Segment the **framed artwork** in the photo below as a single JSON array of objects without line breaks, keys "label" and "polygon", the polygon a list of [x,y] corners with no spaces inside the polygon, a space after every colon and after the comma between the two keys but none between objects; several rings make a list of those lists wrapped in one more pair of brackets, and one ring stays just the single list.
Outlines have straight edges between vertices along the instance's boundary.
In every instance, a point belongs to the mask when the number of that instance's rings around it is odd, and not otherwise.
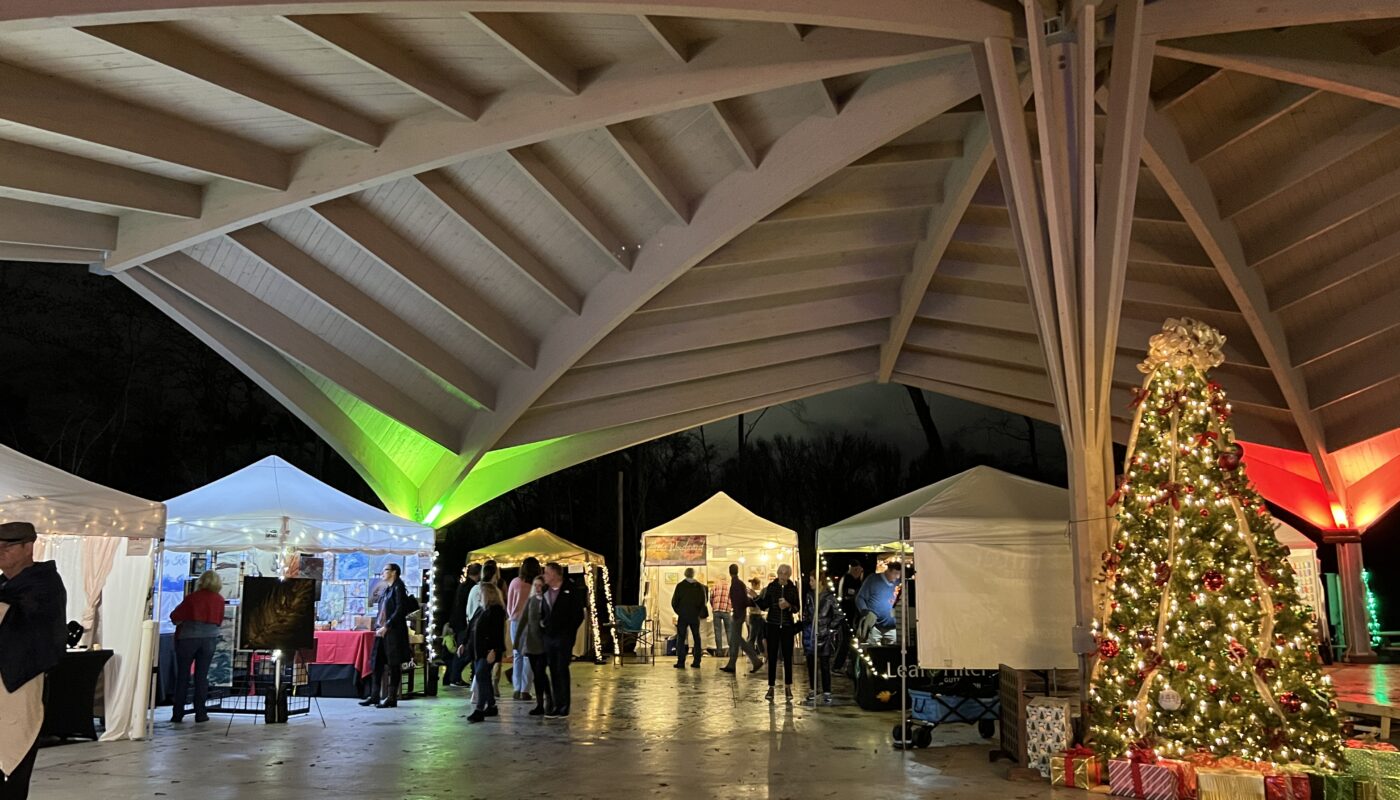
[{"label": "framed artwork", "polygon": [[335,562],[336,572],[336,578],[341,581],[364,580],[370,577],[370,566],[369,559],[364,553],[343,553],[338,555]]},{"label": "framed artwork", "polygon": [[317,604],[317,619],[323,621],[340,620],[346,613],[346,605],[347,597],[345,584],[339,583],[326,583],[323,587],[321,600]]},{"label": "framed artwork", "polygon": [[315,581],[301,578],[281,580],[274,578],[245,578],[239,630],[241,648],[247,650],[294,650],[314,647],[315,599]]},{"label": "framed artwork", "polygon": [[677,536],[653,536],[645,538],[644,565],[649,566],[692,566],[707,564],[707,537],[703,535],[679,535]]},{"label": "framed artwork", "polygon": [[230,687],[233,683],[233,667],[234,655],[237,648],[238,605],[225,605],[224,618],[220,628],[220,633],[210,665],[208,677],[211,686]]}]

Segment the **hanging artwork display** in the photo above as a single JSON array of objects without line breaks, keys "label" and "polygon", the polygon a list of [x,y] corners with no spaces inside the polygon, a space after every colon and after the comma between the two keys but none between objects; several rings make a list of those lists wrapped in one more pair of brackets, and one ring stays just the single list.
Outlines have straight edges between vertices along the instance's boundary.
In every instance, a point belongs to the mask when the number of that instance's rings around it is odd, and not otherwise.
[{"label": "hanging artwork display", "polygon": [[220,632],[210,664],[208,676],[210,686],[229,687],[233,685],[233,668],[234,654],[237,647],[238,617],[239,606],[230,604],[225,606],[223,622],[220,627]]},{"label": "hanging artwork display", "polygon": [[335,562],[337,580],[343,581],[362,580],[370,578],[370,564],[368,555],[357,552],[341,553]]},{"label": "hanging artwork display", "polygon": [[707,564],[707,537],[703,535],[667,535],[646,537],[645,542],[644,565],[649,566],[693,566]]},{"label": "hanging artwork display", "polygon": [[239,639],[243,650],[286,650],[307,649],[315,646],[314,631],[315,609],[315,581],[305,579],[245,578]]}]

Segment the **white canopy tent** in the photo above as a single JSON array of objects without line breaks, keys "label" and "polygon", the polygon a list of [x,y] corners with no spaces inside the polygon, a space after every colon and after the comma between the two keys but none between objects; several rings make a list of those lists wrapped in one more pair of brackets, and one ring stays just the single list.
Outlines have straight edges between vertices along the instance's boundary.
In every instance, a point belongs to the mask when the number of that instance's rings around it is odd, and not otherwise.
[{"label": "white canopy tent", "polygon": [[[340,492],[276,456],[269,456],[229,475],[167,501],[169,516],[165,548],[172,553],[259,551],[278,554],[284,561],[297,553],[415,556],[421,564],[431,564],[435,543],[434,528],[395,515]],[[165,621],[178,596],[163,585],[160,619]],[[413,588],[419,584],[409,563],[403,578]],[[433,602],[426,605],[431,630]],[[182,573],[188,570],[187,563],[175,569]]]},{"label": "white canopy tent", "polygon": [[162,504],[134,497],[80,478],[6,448],[0,447],[0,521],[32,521],[40,535],[35,558],[56,561],[67,592],[67,618],[80,621],[89,631],[85,639],[114,653],[104,670],[105,741],[144,738],[150,669],[154,654],[155,627],[147,615],[153,570],[153,541],[164,536],[165,508]]},{"label": "white canopy tent", "polygon": [[817,552],[898,552],[913,555],[919,575],[917,585],[919,659],[921,666],[937,669],[993,669],[1002,663],[1024,668],[1077,668],[1069,634],[1074,624],[1072,555],[1068,535],[1069,498],[1066,490],[985,467],[975,467],[818,531]]},{"label": "white canopy tent", "polygon": [[1326,609],[1320,564],[1317,554],[1317,544],[1295,528],[1285,522],[1276,519],[1277,525],[1275,535],[1279,542],[1290,549],[1288,560],[1295,574],[1297,589],[1301,600],[1310,606],[1319,622],[1319,627],[1324,630],[1326,626]]},{"label": "white canopy tent", "polygon": [[[718,493],[677,518],[644,532],[642,536],[641,585],[645,589],[643,599],[650,617],[658,621],[658,630],[664,636],[676,632],[670,605],[673,593],[687,566],[694,566],[701,583],[718,580],[728,581],[728,564],[739,563],[744,580],[758,575],[766,581],[782,563],[790,564],[796,580],[799,573],[798,538],[796,532],[755,514],[723,492]],[[691,558],[677,557],[681,550],[668,544],[685,542],[677,537],[703,537],[703,543],[692,538]],[[701,625],[703,644],[713,647],[713,625]]]}]

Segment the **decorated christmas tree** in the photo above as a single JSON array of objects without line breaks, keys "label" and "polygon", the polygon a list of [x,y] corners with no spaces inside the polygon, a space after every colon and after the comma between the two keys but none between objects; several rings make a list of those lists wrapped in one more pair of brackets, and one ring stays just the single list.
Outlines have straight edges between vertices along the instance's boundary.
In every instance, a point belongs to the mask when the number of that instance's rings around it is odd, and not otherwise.
[{"label": "decorated christmas tree", "polygon": [[1207,373],[1223,361],[1224,336],[1211,327],[1190,319],[1172,319],[1151,339],[1149,357],[1138,367],[1147,377],[1134,399],[1135,412],[1123,475],[1109,504],[1116,512],[1116,524],[1103,560],[1104,605],[1096,625],[1098,656],[1091,678],[1088,707],[1091,740],[1100,754],[1113,758],[1146,746],[1166,758],[1198,752],[1280,763],[1295,762],[1336,769],[1341,762],[1342,740],[1332,687],[1319,668],[1311,609],[1300,601],[1285,547],[1276,540],[1273,521],[1242,467],[1224,391]]}]

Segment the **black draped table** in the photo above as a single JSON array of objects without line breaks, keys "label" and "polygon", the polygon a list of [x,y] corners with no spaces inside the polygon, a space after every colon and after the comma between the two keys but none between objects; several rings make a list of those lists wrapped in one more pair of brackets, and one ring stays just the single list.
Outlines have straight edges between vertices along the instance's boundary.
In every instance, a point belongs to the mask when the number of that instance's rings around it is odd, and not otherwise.
[{"label": "black draped table", "polygon": [[70,650],[64,654],[59,663],[48,675],[48,683],[44,705],[45,714],[41,735],[62,738],[88,738],[94,740],[98,738],[95,723],[95,703],[97,684],[107,663],[114,654],[109,650]]}]

